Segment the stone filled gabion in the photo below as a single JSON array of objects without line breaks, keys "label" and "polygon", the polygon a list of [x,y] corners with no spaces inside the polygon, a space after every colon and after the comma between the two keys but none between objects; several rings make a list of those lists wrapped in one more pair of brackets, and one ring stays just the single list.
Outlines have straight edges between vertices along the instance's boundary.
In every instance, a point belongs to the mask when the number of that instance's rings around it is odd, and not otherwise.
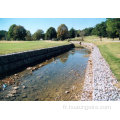
[{"label": "stone filled gabion", "polygon": [[89,58],[88,63],[86,70],[84,86],[83,88],[83,92],[81,98],[82,101],[87,101],[91,100],[96,101],[119,101],[120,99],[120,90],[114,85],[118,83],[117,80],[111,71],[109,66],[105,60],[102,56],[98,48],[98,47],[91,43],[82,43],[83,46],[91,50],[91,53]]},{"label": "stone filled gabion", "polygon": [[31,66],[34,63],[40,63],[46,60],[59,55],[68,51],[73,48],[74,48],[74,45],[72,44],[67,44],[69,45],[65,45],[48,48],[35,50],[26,51],[17,53],[14,53],[6,55],[0,55],[0,77],[6,76],[10,74],[8,73],[11,73],[18,70],[22,68]]}]

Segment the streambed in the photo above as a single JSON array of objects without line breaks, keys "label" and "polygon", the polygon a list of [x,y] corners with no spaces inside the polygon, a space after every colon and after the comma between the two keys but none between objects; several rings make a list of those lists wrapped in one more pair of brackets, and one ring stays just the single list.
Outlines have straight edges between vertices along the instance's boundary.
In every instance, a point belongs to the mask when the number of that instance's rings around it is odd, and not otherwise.
[{"label": "streambed", "polygon": [[[75,48],[71,50],[70,51],[51,59],[44,62],[40,64],[35,66],[35,67],[40,66],[42,66],[41,67],[33,71],[32,72],[30,67],[30,69],[27,69],[17,74],[20,76],[15,83],[15,84],[7,86],[5,89],[0,91],[0,100],[8,100],[13,101],[11,100],[18,101],[67,101],[80,100],[83,87],[85,72],[88,60],[89,55],[89,51],[87,49],[83,48]],[[16,86],[16,89],[12,89],[15,88]]]}]

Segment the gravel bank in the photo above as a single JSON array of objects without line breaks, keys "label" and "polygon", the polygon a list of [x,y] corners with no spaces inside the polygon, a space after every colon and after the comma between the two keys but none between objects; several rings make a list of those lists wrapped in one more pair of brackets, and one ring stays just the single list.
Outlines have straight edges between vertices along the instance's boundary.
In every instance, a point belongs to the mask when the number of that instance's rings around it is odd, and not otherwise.
[{"label": "gravel bank", "polygon": [[84,84],[83,91],[81,99],[83,101],[91,101],[89,100],[98,101],[116,101],[120,100],[120,91],[116,86],[115,88],[115,84],[117,84],[117,80],[111,71],[109,67],[109,66],[105,60],[102,56],[99,50],[94,44],[90,43],[82,43],[83,46],[91,50],[91,54],[89,59],[86,71],[85,80]]}]

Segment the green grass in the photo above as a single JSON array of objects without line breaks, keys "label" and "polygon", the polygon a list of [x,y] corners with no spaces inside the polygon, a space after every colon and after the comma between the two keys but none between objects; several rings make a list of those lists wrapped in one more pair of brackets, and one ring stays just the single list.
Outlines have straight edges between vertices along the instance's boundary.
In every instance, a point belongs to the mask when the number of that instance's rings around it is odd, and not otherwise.
[{"label": "green grass", "polygon": [[111,69],[114,74],[118,80],[119,82],[120,80],[120,43],[102,43],[104,44],[99,44],[97,45],[99,48],[102,55],[106,60],[110,66]]},{"label": "green grass", "polygon": [[[101,42],[99,37],[94,35],[92,36],[85,36],[84,39],[85,42]],[[104,37],[103,39],[102,37],[102,42],[106,42],[115,41],[120,41],[118,40],[120,39],[116,38],[113,40],[112,38],[108,38]]]},{"label": "green grass", "polygon": [[70,44],[66,41],[0,41],[0,55],[14,53],[25,51],[32,50],[40,49],[45,48],[57,46],[68,44]]},{"label": "green grass", "polygon": [[[100,39],[98,36],[88,36],[84,38],[86,43],[87,42],[88,42],[96,44],[99,48],[102,55],[105,59],[109,65],[110,67],[110,68],[116,77],[119,82],[120,82],[120,42],[113,42],[113,39],[107,38],[103,38],[101,42]],[[119,39],[117,38],[115,38],[114,41],[119,41]]]}]

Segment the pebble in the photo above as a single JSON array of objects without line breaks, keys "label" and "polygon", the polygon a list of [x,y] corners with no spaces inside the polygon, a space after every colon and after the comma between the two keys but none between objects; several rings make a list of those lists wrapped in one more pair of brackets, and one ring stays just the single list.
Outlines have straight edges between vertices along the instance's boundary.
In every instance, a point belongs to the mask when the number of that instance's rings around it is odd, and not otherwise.
[{"label": "pebble", "polygon": [[27,86],[22,86],[23,89],[27,88],[25,87]]},{"label": "pebble", "polygon": [[15,90],[16,90],[20,87],[17,86],[12,88],[14,89]]},{"label": "pebble", "polygon": [[69,91],[65,91],[65,94],[71,93]]},{"label": "pebble", "polygon": [[27,98],[27,95],[23,95],[22,98]]},{"label": "pebble", "polygon": [[7,97],[11,97],[15,96],[11,93],[9,93],[9,95],[8,93],[6,97],[9,98]]},{"label": "pebble", "polygon": [[91,53],[89,58],[87,67],[86,71],[84,84],[83,91],[81,98],[82,101],[86,101],[90,100],[95,101],[120,101],[120,89],[115,86],[114,84],[117,84],[118,82],[117,80],[110,69],[109,65],[108,64],[102,56],[98,48],[98,47],[91,43],[82,43],[82,45],[91,50]]},{"label": "pebble", "polygon": [[33,67],[28,67],[27,70],[31,70],[32,68]]},{"label": "pebble", "polygon": [[11,94],[14,94],[18,91],[15,90],[10,91]]}]

